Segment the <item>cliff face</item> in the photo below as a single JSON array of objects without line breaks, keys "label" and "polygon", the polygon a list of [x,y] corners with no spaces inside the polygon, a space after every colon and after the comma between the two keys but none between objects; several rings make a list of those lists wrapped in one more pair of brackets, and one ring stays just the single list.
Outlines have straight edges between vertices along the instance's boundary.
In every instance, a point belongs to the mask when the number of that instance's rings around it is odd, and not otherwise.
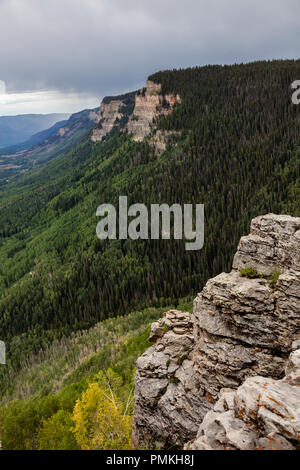
[{"label": "cliff face", "polygon": [[185,450],[299,450],[300,441],[300,341],[294,343],[294,351],[290,356],[286,369],[286,375],[283,380],[277,381],[260,376],[247,379],[235,392],[229,389],[223,390],[219,399],[212,411],[207,413],[199,429],[196,439],[185,446]]},{"label": "cliff face", "polygon": [[[135,407],[133,440],[136,446],[153,447],[181,446],[195,439],[198,433],[196,446],[203,448],[208,447],[206,434],[212,435],[211,429],[218,427],[212,423],[216,415],[206,415],[216,406],[216,413],[222,413],[220,393],[221,389],[240,390],[247,395],[254,382],[248,382],[240,389],[241,384],[251,377],[259,376],[256,392],[260,395],[259,388],[263,386],[262,379],[268,376],[271,386],[277,390],[285,386],[279,380],[283,378],[293,342],[300,338],[300,219],[270,214],[252,220],[250,235],[241,239],[234,261],[232,273],[224,273],[209,281],[203,290],[195,299],[193,315],[175,311],[166,313],[164,318],[152,326],[151,340],[155,343],[137,362]],[[251,437],[252,446],[261,446],[273,428],[266,426]],[[252,279],[241,276],[240,270],[251,267],[257,271],[261,277]],[[298,409],[300,405],[299,386],[289,384],[294,387]],[[283,433],[282,439],[288,439],[289,445],[295,445],[295,432],[292,438]],[[239,413],[242,408],[228,409],[232,416]],[[201,422],[204,427],[208,421],[211,428],[199,428]],[[234,403],[237,395],[230,395]],[[296,406],[294,398],[290,407]]]},{"label": "cliff face", "polygon": [[136,93],[130,93],[115,97],[107,97],[102,101],[98,115],[97,114],[98,125],[93,131],[91,138],[92,142],[99,142],[120,123],[121,118],[127,117],[128,121],[124,129],[132,136],[135,142],[141,142],[151,133],[153,134],[149,140],[149,144],[153,146],[157,154],[159,154],[166,149],[167,140],[171,133],[166,131],[163,132],[155,129],[155,121],[161,116],[172,112],[174,105],[181,102],[179,95],[163,95],[161,91],[161,85],[148,80],[146,84],[146,88],[140,90]]},{"label": "cliff face", "polygon": [[116,124],[118,119],[119,121],[123,116],[121,109],[124,105],[123,101],[116,99],[117,100],[112,100],[108,103],[104,102],[101,103],[98,118],[99,126],[94,129],[91,138],[92,142],[98,142],[102,141],[105,136],[111,131]]},{"label": "cliff face", "polygon": [[[129,134],[133,134],[133,140],[139,142],[143,141],[144,138],[149,135],[154,126],[153,123],[159,116],[172,112],[174,105],[181,102],[179,95],[176,96],[172,95],[162,95],[161,89],[161,85],[148,80],[145,89],[139,91],[135,98],[135,105],[133,114],[129,120],[127,127]],[[160,132],[158,136],[154,137],[153,144],[157,146],[157,150],[161,151],[165,149],[165,139]]]}]

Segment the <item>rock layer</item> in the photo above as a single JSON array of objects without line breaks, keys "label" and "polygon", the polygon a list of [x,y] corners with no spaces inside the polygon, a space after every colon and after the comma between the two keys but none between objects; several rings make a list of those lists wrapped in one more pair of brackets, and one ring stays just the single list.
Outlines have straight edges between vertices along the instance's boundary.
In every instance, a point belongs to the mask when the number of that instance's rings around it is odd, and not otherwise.
[{"label": "rock layer", "polygon": [[[193,315],[179,312],[168,312],[165,317],[153,326],[150,338],[155,344],[138,359],[136,377],[136,395],[133,439],[135,446],[162,448],[171,446],[180,447],[195,438],[204,417],[210,424],[213,415],[207,415],[218,401],[220,391],[225,388],[232,390],[238,389],[248,378],[260,376],[258,387],[264,377],[281,382],[289,356],[296,341],[300,339],[300,218],[270,214],[252,220],[250,235],[241,239],[234,261],[232,273],[223,273],[209,281],[201,293],[195,298]],[[237,425],[241,433],[246,432],[244,448],[256,445],[258,437],[248,433],[245,423],[233,421],[233,410],[228,408],[225,420],[229,432],[230,424]],[[259,278],[251,279],[241,276],[240,270],[249,267],[258,270]],[[249,382],[246,382],[243,389],[247,393]],[[297,387],[298,397],[298,407],[300,403],[299,389]],[[211,427],[218,430],[213,421]]]},{"label": "rock layer", "polygon": [[222,392],[220,398],[214,407],[213,411],[208,412],[200,426],[196,439],[185,446],[185,450],[294,450],[299,449],[300,443],[300,348],[291,354],[286,370],[286,377],[280,381],[258,377],[247,379],[244,384],[235,391],[226,389]]},{"label": "rock layer", "polygon": [[157,130],[155,124],[159,117],[171,113],[175,105],[181,102],[179,95],[163,95],[161,89],[161,85],[148,80],[145,88],[136,92],[114,97],[107,97],[101,102],[99,113],[94,116],[94,119],[98,124],[92,132],[91,139],[94,143],[102,141],[120,122],[125,116],[128,121],[126,125],[122,124],[122,129],[132,135],[135,142],[142,142],[150,133],[149,143],[154,149],[157,155],[161,153],[166,149],[168,139],[176,136],[176,132]]},{"label": "rock layer", "polygon": [[109,103],[101,102],[98,118],[99,124],[93,131],[91,138],[92,142],[98,142],[102,141],[105,136],[113,129],[119,119],[120,120],[123,116],[123,112],[122,114],[121,109],[124,105],[123,101],[117,99],[115,100],[112,99]]},{"label": "rock layer", "polygon": [[[153,125],[156,119],[160,116],[172,112],[174,105],[181,102],[179,95],[163,95],[161,89],[161,85],[148,80],[145,89],[141,90],[136,94],[133,114],[130,118],[127,127],[128,133],[133,135],[133,140],[137,142],[143,141],[145,137],[149,135],[154,127]],[[158,130],[158,134],[153,136],[153,144],[159,152],[163,151],[166,147],[167,133],[163,133]]]}]

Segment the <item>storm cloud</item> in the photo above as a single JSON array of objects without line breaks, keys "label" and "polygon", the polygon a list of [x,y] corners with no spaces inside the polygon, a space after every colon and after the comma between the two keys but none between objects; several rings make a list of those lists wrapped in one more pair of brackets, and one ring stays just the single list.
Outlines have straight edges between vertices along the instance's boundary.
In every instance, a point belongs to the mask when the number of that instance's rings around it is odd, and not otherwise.
[{"label": "storm cloud", "polygon": [[51,90],[62,95],[85,96],[88,102],[106,95],[135,89],[143,85],[147,75],[161,69],[176,68],[213,63],[225,63],[246,62],[259,59],[299,58],[300,20],[300,0],[187,0],[181,1],[171,0],[52,0],[48,2],[39,0],[0,0],[0,79],[5,81],[8,93],[20,94]]}]

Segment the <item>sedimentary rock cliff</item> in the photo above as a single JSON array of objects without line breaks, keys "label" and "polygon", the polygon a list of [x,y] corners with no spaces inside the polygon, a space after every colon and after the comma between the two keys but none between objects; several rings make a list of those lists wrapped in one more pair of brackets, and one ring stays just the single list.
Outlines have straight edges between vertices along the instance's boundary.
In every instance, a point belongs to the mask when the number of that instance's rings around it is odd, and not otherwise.
[{"label": "sedimentary rock cliff", "polygon": [[134,104],[135,92],[131,92],[123,95],[112,97],[108,97],[104,98],[100,106],[99,112],[97,115],[98,125],[94,129],[91,138],[92,142],[98,142],[102,141],[105,136],[112,131],[114,127],[118,125],[122,119],[129,116],[132,112]]},{"label": "sedimentary rock cliff", "polygon": [[[265,382],[271,385],[264,388],[275,399],[287,384],[293,389],[291,402],[286,403],[290,413],[293,408],[296,421],[298,417],[296,408],[300,406],[300,390],[297,384],[289,382],[290,378],[283,379],[293,342],[300,339],[300,218],[270,214],[252,220],[250,235],[241,239],[231,273],[224,273],[209,281],[203,290],[195,299],[193,315],[175,311],[167,312],[163,318],[152,326],[151,339],[155,344],[140,357],[137,363],[136,382],[136,393],[133,440],[135,446],[163,448],[171,446],[181,447],[190,441],[197,441],[189,444],[190,448],[250,448],[266,446],[280,435],[280,445],[295,447],[295,432],[299,423],[295,425],[293,433],[288,434],[271,425],[260,426],[261,415],[255,414],[254,425],[249,420]],[[227,437],[230,430],[229,422],[245,433],[246,444],[235,444]],[[221,413],[231,412],[223,418],[227,428],[221,432],[214,420],[218,420],[214,413]],[[244,402],[253,399],[252,405],[245,411],[242,405],[235,404],[240,394],[245,394]],[[251,268],[256,275],[251,279],[242,276],[241,269]],[[225,438],[214,438],[220,444],[213,446],[208,436],[212,436],[214,430]],[[220,391],[224,388],[237,391],[226,392],[229,401],[224,404],[224,394],[220,399]],[[265,394],[264,402],[258,402],[271,412],[266,403],[267,399]],[[237,415],[238,422],[230,421]],[[240,412],[245,413],[241,422]]]},{"label": "sedimentary rock cliff", "polygon": [[91,138],[92,142],[99,142],[119,124],[123,117],[127,117],[128,122],[124,128],[132,136],[134,141],[141,142],[152,133],[148,143],[153,146],[157,154],[159,154],[166,149],[166,146],[169,136],[177,134],[165,131],[157,130],[155,124],[159,117],[171,113],[175,105],[181,102],[179,95],[162,95],[161,84],[156,84],[148,80],[145,88],[138,91],[139,92],[113,97],[106,97],[101,103],[99,112],[97,116],[98,124],[93,131]]},{"label": "sedimentary rock cliff", "polygon": [[107,103],[101,102],[98,119],[100,125],[94,129],[91,138],[92,142],[98,142],[102,140],[113,128],[116,123],[117,119],[122,119],[123,115],[120,110],[124,105],[122,101],[118,100],[113,100],[106,104]]},{"label": "sedimentary rock cliff", "polygon": [[[128,132],[133,135],[133,140],[139,142],[143,141],[145,137],[149,135],[153,128],[154,121],[160,116],[172,112],[174,105],[181,102],[179,95],[176,96],[172,95],[163,95],[161,89],[161,85],[148,80],[145,89],[141,90],[136,94],[133,114],[130,118],[127,126]],[[157,148],[158,151],[165,149],[166,136],[160,132],[157,136],[153,138],[153,143]]]}]

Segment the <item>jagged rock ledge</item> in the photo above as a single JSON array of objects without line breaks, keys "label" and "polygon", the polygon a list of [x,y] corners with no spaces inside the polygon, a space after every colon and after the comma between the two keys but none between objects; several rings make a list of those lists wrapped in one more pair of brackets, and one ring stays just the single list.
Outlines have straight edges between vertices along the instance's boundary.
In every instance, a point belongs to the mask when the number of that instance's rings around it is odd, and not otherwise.
[{"label": "jagged rock ledge", "polygon": [[220,398],[214,407],[213,411],[208,412],[200,426],[196,439],[185,446],[186,450],[300,450],[300,345],[298,341],[298,349],[291,354],[286,369],[286,377],[280,381],[275,381],[261,377],[248,378],[235,392],[229,389],[222,391]]},{"label": "jagged rock ledge", "polygon": [[[133,442],[136,447],[157,448],[182,447],[186,444],[191,448],[262,448],[272,446],[296,448],[297,444],[296,433],[299,428],[300,391],[298,378],[292,384],[289,373],[283,380],[289,357],[296,342],[300,340],[300,218],[270,214],[252,220],[250,235],[241,239],[230,274],[224,273],[209,281],[203,290],[195,299],[193,315],[176,311],[167,312],[163,319],[153,325],[150,338],[155,344],[139,358],[137,365]],[[267,424],[262,421],[264,413],[281,416],[282,420],[289,420],[283,412],[283,405],[287,408],[294,422],[287,424],[291,433],[285,432],[279,423],[276,428],[274,415]],[[241,276],[240,270],[249,267],[257,270],[260,276],[256,279],[249,279]],[[228,437],[231,432],[230,424],[238,427],[245,441]],[[281,401],[276,398],[285,390],[292,398],[287,402],[284,393]],[[269,397],[277,401],[279,408],[271,409]],[[299,360],[297,352],[291,358],[289,367]],[[258,412],[257,398],[264,399]],[[220,397],[220,393],[224,388],[228,390]],[[222,414],[222,424],[216,425]],[[249,402],[248,408],[241,405]],[[262,389],[268,394],[261,394]]]}]

